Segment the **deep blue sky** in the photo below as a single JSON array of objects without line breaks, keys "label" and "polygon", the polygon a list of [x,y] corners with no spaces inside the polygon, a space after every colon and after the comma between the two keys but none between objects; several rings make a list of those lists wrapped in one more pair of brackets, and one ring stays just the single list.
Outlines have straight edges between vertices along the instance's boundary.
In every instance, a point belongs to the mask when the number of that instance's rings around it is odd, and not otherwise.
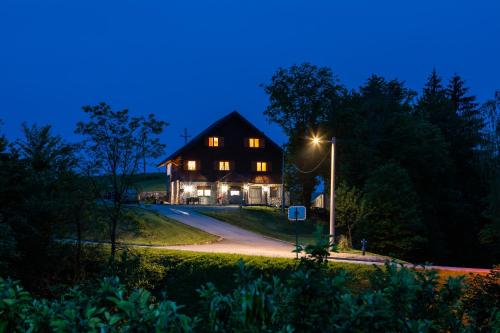
[{"label": "deep blue sky", "polygon": [[168,145],[167,153],[179,147],[183,141],[179,136],[185,126],[193,135],[220,117],[236,109],[280,143],[285,139],[279,129],[268,124],[262,114],[268,100],[258,84],[267,82],[278,67],[304,62],[330,67],[349,88],[359,87],[371,73],[405,80],[410,87],[419,90],[433,67],[445,78],[456,72],[462,75],[481,100],[492,97],[495,89],[500,88],[500,1],[460,1],[456,0],[412,1],[311,1],[270,0],[262,1],[215,1],[121,0],[117,1],[95,0],[1,0],[0,8],[0,117],[5,123],[3,130],[11,140],[19,135],[20,124],[24,121],[53,125],[56,132],[73,141],[74,124],[83,117],[81,106],[105,101],[116,108],[128,108],[135,114],[156,113],[159,117],[171,123],[163,138]]}]

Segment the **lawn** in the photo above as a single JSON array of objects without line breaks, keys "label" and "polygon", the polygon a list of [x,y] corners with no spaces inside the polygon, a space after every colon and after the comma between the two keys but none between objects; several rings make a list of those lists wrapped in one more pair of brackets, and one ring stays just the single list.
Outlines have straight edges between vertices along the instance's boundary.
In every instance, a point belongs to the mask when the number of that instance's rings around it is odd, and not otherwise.
[{"label": "lawn", "polygon": [[[179,245],[209,243],[218,240],[218,237],[168,218],[161,215],[155,212],[139,208],[128,208],[123,220],[119,225],[117,235],[118,242],[132,245]],[[103,218],[93,220],[91,225],[87,226],[83,236],[84,240],[101,241],[109,241],[108,230],[107,224]]]},{"label": "lawn", "polygon": [[166,175],[163,173],[149,173],[142,175],[136,175],[134,178],[134,185],[139,192],[148,192],[161,191],[165,191],[166,187]]},{"label": "lawn", "polygon": [[[254,206],[256,207],[229,208],[225,209],[196,208],[202,213],[209,216],[245,229],[262,234],[267,236],[294,243],[295,239],[296,228],[295,223],[288,221],[287,217],[282,215],[278,209],[267,207]],[[299,243],[306,244],[310,244],[315,241],[314,232],[318,225],[324,233],[327,229],[321,222],[315,219],[309,219],[305,221],[300,221],[298,226],[299,236]]]}]

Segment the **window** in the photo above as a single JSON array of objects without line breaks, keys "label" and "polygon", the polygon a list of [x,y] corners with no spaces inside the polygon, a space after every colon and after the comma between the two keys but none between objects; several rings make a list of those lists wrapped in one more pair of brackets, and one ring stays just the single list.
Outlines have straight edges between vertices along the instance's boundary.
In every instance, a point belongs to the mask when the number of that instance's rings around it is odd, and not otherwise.
[{"label": "window", "polygon": [[258,138],[249,138],[248,146],[251,148],[259,148],[260,146],[260,139]]},{"label": "window", "polygon": [[267,162],[256,162],[256,171],[259,172],[266,172],[267,170]]},{"label": "window", "polygon": [[191,160],[187,162],[187,170],[193,171],[196,170],[196,161]]},{"label": "window", "polygon": [[223,171],[228,171],[230,170],[229,161],[219,161],[219,166],[218,170]]},{"label": "window", "polygon": [[209,137],[208,142],[209,147],[219,147],[219,137]]},{"label": "window", "polygon": [[200,188],[200,186],[197,190],[197,195],[200,196],[211,196],[211,189],[209,188]]},{"label": "window", "polygon": [[230,192],[230,196],[240,196],[240,191],[238,190],[231,190]]}]

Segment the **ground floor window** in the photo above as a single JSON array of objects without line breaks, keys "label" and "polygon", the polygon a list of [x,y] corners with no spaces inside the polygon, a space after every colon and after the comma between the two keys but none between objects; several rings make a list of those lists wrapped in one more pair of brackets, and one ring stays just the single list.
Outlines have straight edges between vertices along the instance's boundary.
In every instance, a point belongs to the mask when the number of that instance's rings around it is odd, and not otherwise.
[{"label": "ground floor window", "polygon": [[198,186],[197,191],[197,195],[201,197],[204,196],[211,196],[211,191],[210,187],[204,186]]},{"label": "ground floor window", "polygon": [[270,197],[272,198],[276,198],[278,197],[279,189],[278,187],[271,187],[270,190]]},{"label": "ground floor window", "polygon": [[230,193],[231,196],[240,196],[240,191],[238,190],[231,190]]}]

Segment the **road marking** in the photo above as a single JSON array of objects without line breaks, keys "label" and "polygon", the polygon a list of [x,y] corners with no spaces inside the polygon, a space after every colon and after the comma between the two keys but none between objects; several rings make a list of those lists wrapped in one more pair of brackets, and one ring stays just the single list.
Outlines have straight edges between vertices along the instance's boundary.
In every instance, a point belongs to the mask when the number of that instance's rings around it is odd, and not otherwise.
[{"label": "road marking", "polygon": [[181,210],[170,208],[171,210],[177,213],[186,215],[190,215],[189,213]]}]

